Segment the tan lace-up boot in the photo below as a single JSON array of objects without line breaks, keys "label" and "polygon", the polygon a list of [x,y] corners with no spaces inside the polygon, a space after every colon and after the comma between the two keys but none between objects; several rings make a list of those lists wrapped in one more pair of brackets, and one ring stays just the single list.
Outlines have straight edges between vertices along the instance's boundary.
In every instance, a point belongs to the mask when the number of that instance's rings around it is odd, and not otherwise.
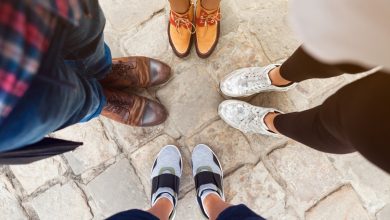
[{"label": "tan lace-up boot", "polygon": [[194,7],[192,1],[189,8],[187,12],[182,14],[174,12],[175,11],[171,10],[170,15],[170,19],[168,27],[168,31],[169,41],[172,48],[174,52],[178,57],[183,58],[189,55],[192,43],[192,34],[194,33],[195,29],[193,22],[194,18]]},{"label": "tan lace-up boot", "polygon": [[195,16],[196,22],[196,36],[195,41],[196,49],[198,56],[202,58],[206,58],[210,56],[214,50],[217,44],[220,33],[220,23],[221,17],[220,8],[213,10],[209,10],[205,9],[202,5],[202,0],[198,0],[196,8],[196,12]]}]

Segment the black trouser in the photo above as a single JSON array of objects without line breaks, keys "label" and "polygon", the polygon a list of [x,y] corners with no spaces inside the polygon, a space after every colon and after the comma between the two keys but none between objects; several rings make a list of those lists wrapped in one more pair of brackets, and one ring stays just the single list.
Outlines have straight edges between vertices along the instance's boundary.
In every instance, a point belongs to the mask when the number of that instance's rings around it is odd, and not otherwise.
[{"label": "black trouser", "polygon": [[[386,171],[390,173],[390,133],[390,73],[379,71],[373,74],[346,85],[331,96],[321,105],[305,111],[285,114],[277,116],[275,120],[275,126],[280,133],[315,149],[328,153],[343,154],[358,151],[369,160]],[[337,76],[347,72],[352,74],[364,71],[364,68],[354,65],[330,65],[322,63],[318,61],[309,55],[301,47],[280,67],[281,74],[285,79],[296,82],[314,78],[327,78]]]}]

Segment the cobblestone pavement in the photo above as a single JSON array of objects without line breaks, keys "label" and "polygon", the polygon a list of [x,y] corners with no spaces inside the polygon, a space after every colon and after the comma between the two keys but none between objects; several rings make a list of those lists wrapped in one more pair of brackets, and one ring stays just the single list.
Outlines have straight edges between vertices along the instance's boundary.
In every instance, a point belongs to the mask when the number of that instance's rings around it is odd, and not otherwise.
[{"label": "cobblestone pavement", "polygon": [[[165,124],[157,127],[145,129],[127,127],[103,118],[96,119],[88,123],[73,126],[50,136],[85,142],[84,146],[71,153],[41,161],[30,165],[2,167],[0,171],[0,219],[73,219],[101,219],[119,211],[132,208],[149,208],[149,174],[153,159],[165,144],[178,144],[184,157],[185,165],[177,216],[179,220],[202,219],[195,201],[194,189],[189,166],[190,152],[196,143],[209,143],[219,156],[226,172],[225,185],[227,201],[234,203],[245,203],[266,218],[291,220],[298,219],[346,219],[350,220],[371,219],[390,220],[390,176],[375,167],[357,154],[339,156],[320,153],[288,139],[278,139],[254,135],[246,135],[227,126],[217,115],[217,106],[224,99],[218,92],[218,81],[226,74],[239,67],[265,65],[286,59],[300,43],[294,38],[286,23],[287,0],[246,0],[222,0],[223,20],[220,42],[214,54],[207,60],[200,60],[194,52],[185,60],[176,58],[169,47],[166,33],[168,16],[167,0],[155,0],[131,1],[127,0],[100,0],[107,17],[105,36],[114,56],[145,55],[161,59],[173,67],[174,77],[168,84],[158,90],[140,91],[144,95],[158,99],[169,109],[170,117]],[[253,104],[279,108],[286,112],[306,109],[320,103],[337,89],[356,78],[344,75],[333,79],[306,81],[287,93],[271,93],[261,94],[249,100]]]}]

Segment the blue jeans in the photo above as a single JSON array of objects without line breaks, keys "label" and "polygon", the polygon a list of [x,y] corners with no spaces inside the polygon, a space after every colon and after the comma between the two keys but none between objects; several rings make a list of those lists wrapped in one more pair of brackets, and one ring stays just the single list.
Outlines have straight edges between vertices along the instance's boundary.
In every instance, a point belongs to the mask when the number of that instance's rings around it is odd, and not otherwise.
[{"label": "blue jeans", "polygon": [[[102,79],[111,70],[111,54],[108,46],[104,44],[103,35],[105,20],[104,16],[97,2],[91,0],[89,4],[91,15],[90,17],[85,16],[78,27],[68,27],[66,34],[62,40],[62,48],[55,58],[50,61],[55,63],[51,71],[39,72],[35,78],[26,94],[19,102],[15,108],[0,127],[0,152],[19,148],[39,141],[44,138],[47,134],[57,130],[79,122],[86,122],[99,115],[106,101],[102,88],[97,79]],[[53,39],[51,44],[55,44],[57,39]]]},{"label": "blue jeans", "polygon": [[[265,219],[261,217],[248,208],[247,206],[243,205],[238,205],[236,206],[232,206],[223,211],[218,217],[217,220],[265,220]],[[134,209],[135,210],[131,210],[119,213],[115,215],[108,218],[107,220],[159,220],[157,217],[148,212],[143,211]]]}]

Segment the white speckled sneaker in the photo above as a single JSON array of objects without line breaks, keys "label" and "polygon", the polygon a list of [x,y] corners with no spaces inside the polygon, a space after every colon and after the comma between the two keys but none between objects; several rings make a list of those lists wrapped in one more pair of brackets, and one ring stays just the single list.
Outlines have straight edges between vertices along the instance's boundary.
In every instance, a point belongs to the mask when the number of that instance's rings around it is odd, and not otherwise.
[{"label": "white speckled sneaker", "polygon": [[261,92],[274,91],[286,91],[294,87],[296,83],[286,86],[281,87],[272,85],[271,80],[269,76],[269,71],[281,65],[275,64],[271,64],[265,67],[252,67],[239,69],[234,71],[228,75],[222,80],[220,84],[220,88],[223,94],[230,97],[245,97],[253,95]]},{"label": "white speckled sneaker", "polygon": [[264,121],[264,117],[271,112],[282,112],[275,109],[270,108],[266,108],[254,106],[242,101],[234,100],[226,100],[219,105],[218,112],[220,116],[226,123],[235,128],[245,133],[253,133],[266,135],[271,136],[278,137],[279,135],[269,130],[267,126]]}]

